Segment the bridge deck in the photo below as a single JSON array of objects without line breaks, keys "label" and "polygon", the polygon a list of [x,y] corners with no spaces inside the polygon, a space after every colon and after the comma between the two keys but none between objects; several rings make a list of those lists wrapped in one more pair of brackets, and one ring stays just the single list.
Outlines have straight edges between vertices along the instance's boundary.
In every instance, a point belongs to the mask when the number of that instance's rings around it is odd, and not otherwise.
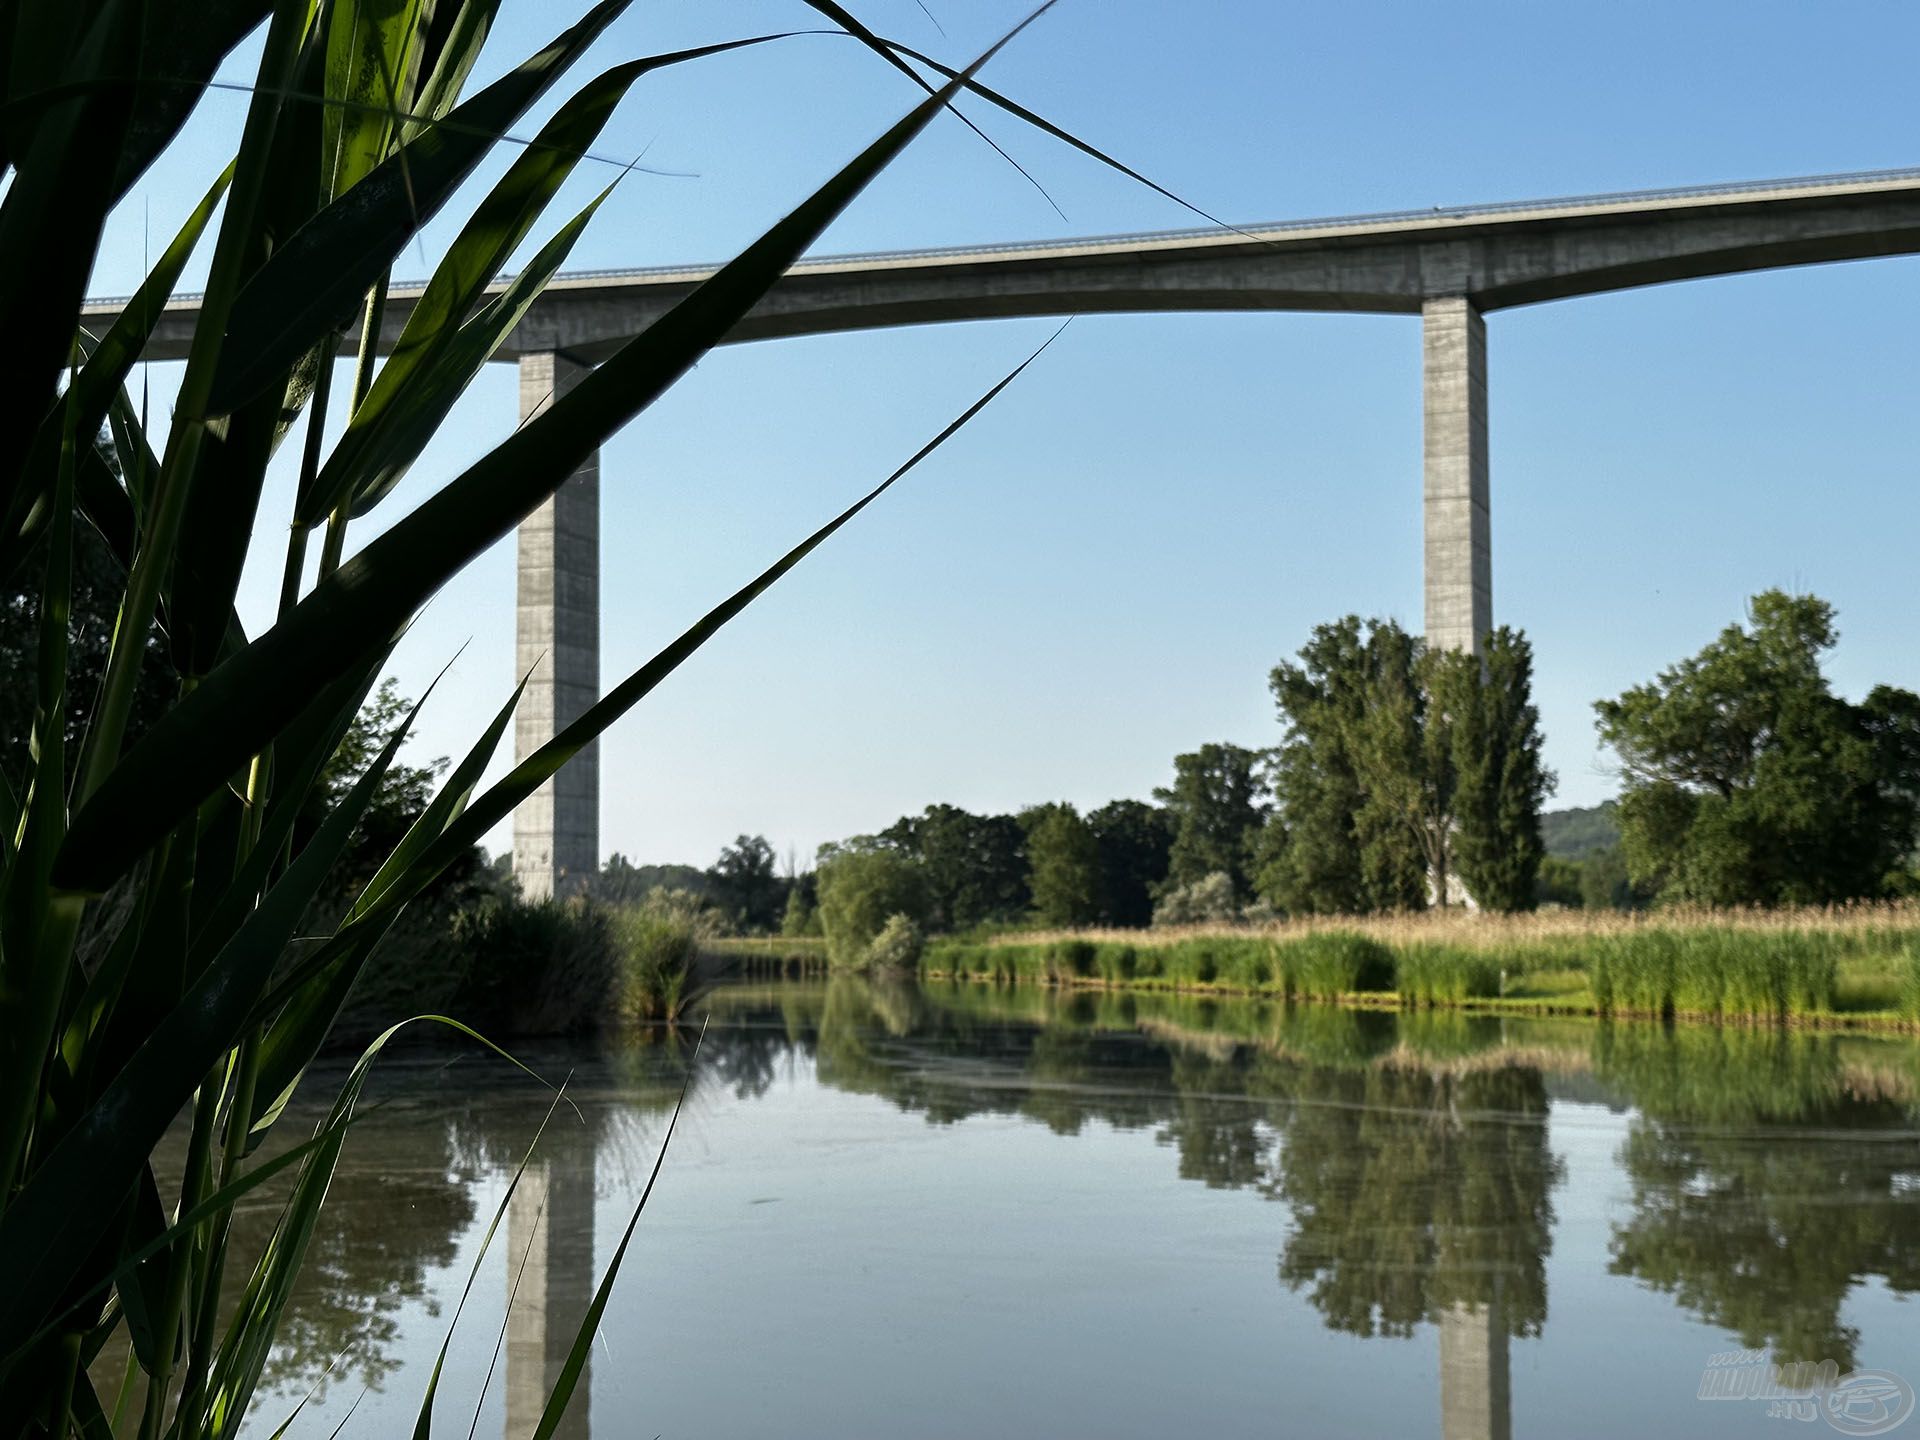
[{"label": "bridge deck", "polygon": [[[1482,311],[1622,288],[1740,271],[1920,252],[1920,167],[1790,179],[1344,216],[1236,228],[1218,227],[990,245],[824,256],[801,261],[731,338],[741,340],[961,319],[1091,312],[1206,310],[1338,310],[1416,314],[1426,298],[1467,294]],[[499,354],[501,360],[556,348],[593,361],[638,332],[717,267],[701,265],[570,272],[556,277]],[[182,359],[199,309],[197,294],[170,299],[148,358]],[[393,286],[381,348],[392,345],[424,282]],[[105,324],[126,302],[117,298],[89,301],[86,315]]]}]

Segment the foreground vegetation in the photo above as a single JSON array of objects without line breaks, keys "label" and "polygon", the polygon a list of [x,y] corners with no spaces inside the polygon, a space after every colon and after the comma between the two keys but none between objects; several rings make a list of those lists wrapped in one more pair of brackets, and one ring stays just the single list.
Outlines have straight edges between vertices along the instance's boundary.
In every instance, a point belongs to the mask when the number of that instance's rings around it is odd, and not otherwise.
[{"label": "foreground vegetation", "polygon": [[[412,724],[410,712],[343,786],[326,778],[345,735],[412,620],[450,579],[549,500],[605,441],[717,345],[896,155],[973,84],[991,49],[963,72],[930,62],[931,81],[834,3],[809,2],[886,64],[919,80],[926,98],[659,319],[406,513],[368,525],[569,253],[608,191],[554,226],[546,214],[627,92],[647,74],[786,38],[765,35],[616,63],[548,109],[557,85],[629,7],[604,0],[529,56],[482,59],[498,0],[371,5],[348,0],[247,0],[212,6],[77,2],[7,7],[6,125],[0,153],[0,328],[8,339],[8,404],[0,409],[0,579],[28,640],[0,690],[12,712],[0,737],[0,1321],[0,1435],[212,1440],[259,1421],[250,1413],[373,1062],[409,1016],[389,1012],[311,1135],[285,1149],[277,1124],[385,941],[488,833],[754,600],[972,418],[1020,371],[1000,381],[891,475],[744,584],[491,785],[481,783],[520,698],[514,689],[370,871],[344,883],[341,867]],[[244,92],[247,117],[225,165],[117,318],[88,318],[84,297],[113,219],[215,82]],[[562,908],[497,906],[472,913],[473,945],[527,962],[453,976],[455,998],[523,980],[577,916]],[[179,280],[203,257],[206,275],[177,391],[156,425],[128,383]],[[675,1005],[683,937],[648,920],[629,930],[617,991],[634,1009]],[[554,1382],[536,1433],[556,1434],[638,1215],[636,1209]],[[435,223],[443,253],[402,322],[386,306],[391,268]],[[270,1234],[235,1226],[248,1192],[278,1175],[286,1189]],[[240,614],[241,576],[263,565],[284,578],[270,616]],[[276,450],[293,478],[291,513],[258,513]],[[153,1159],[184,1114],[185,1162],[162,1192]],[[414,1433],[432,1432],[438,1366],[427,1380]],[[96,1357],[125,1342],[125,1370],[96,1376]],[[489,163],[509,135],[520,142],[495,180]],[[356,339],[399,331],[390,356]]]},{"label": "foreground vegetation", "polygon": [[1123,989],[1212,990],[1312,1001],[1478,1008],[1772,1023],[1920,1024],[1920,906],[1902,903],[1833,910],[1683,911],[1598,917],[1572,912],[1511,918],[1427,915],[1243,927],[1207,927],[1146,931],[1031,932],[932,941],[917,967],[922,976]]}]

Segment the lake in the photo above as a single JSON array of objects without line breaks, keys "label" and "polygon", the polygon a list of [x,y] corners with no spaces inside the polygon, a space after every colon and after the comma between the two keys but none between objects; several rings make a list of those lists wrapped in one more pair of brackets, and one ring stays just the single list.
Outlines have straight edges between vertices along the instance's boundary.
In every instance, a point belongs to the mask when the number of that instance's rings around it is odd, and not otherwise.
[{"label": "lake", "polygon": [[[1681,1436],[1914,1433],[1909,1382],[1920,1381],[1920,1045],[1867,1035],[1539,1021],[973,985],[913,988],[847,978],[717,990],[707,1030],[578,1045],[528,1044],[515,1053],[567,1089],[484,1260],[474,1261],[513,1170],[549,1111],[550,1093],[502,1061],[470,1049],[416,1046],[385,1062],[342,1165],[250,1433],[266,1436],[311,1391],[294,1435],[405,1434],[471,1273],[436,1412],[435,1434],[528,1435],[646,1181],[689,1066],[686,1107],[614,1288],[565,1436]],[[1769,1363],[1830,1362],[1831,1389],[1755,1395]],[[310,1129],[344,1066],[315,1073],[290,1131]],[[274,1214],[262,1203],[236,1218],[250,1247]]]}]

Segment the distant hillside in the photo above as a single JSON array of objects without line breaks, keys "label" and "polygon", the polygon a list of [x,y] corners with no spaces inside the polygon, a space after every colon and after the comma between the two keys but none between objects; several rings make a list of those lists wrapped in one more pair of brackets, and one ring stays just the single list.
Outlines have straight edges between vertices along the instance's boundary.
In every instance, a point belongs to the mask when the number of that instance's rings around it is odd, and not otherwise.
[{"label": "distant hillside", "polygon": [[1580,860],[1619,844],[1619,834],[1616,816],[1616,802],[1609,801],[1597,807],[1575,808],[1546,812],[1541,815],[1541,831],[1546,852],[1549,856],[1569,860]]}]

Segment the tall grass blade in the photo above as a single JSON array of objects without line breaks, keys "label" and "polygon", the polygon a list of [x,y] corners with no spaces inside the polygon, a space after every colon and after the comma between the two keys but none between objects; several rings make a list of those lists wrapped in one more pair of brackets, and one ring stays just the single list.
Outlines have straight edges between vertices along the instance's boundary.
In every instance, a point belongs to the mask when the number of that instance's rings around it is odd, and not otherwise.
[{"label": "tall grass blade", "polygon": [[[781,39],[786,35],[766,35],[633,62],[606,71],[567,99],[479,206],[447,252],[409,316],[391,354],[308,493],[296,498],[295,524],[313,525],[323,519],[352,492],[384,494],[405,466],[377,452],[395,423],[407,426],[409,415],[395,416],[394,411],[412,412],[412,432],[438,421],[454,399],[445,378],[420,383],[428,376],[460,374],[458,366],[441,371],[436,363],[466,328],[462,323],[598,135],[617,104],[640,76],[656,68]],[[511,328],[508,324],[485,354],[490,355]],[[515,279],[522,286],[537,261]],[[504,316],[506,309],[497,304],[489,309]],[[405,459],[419,452],[419,441]]]},{"label": "tall grass blade", "polygon": [[514,329],[564,262],[592,217],[614,188],[611,184],[571,219],[512,279],[501,294],[437,348],[426,369],[413,373],[404,399],[385,409],[364,434],[356,462],[335,472],[345,493],[327,491],[323,472],[321,494],[335,506],[346,500],[354,518],[368,513],[396,486],[444,421],[450,409]]},{"label": "tall grass blade", "polygon": [[[817,236],[944,106],[962,83],[956,79],[903,118],[787,217],[549,408],[353,557],[266,634],[214,670],[144,735],[76,816],[54,874],[55,884],[78,893],[97,893],[291,719],[301,687],[329,681],[391,638],[425,599],[562,484],[607,435],[653,402],[736,324]],[[977,60],[968,75],[1006,43],[1004,39]]]},{"label": "tall grass blade", "polygon": [[209,414],[227,414],[266,388],[329,331],[343,327],[410,238],[435,214],[504,133],[627,7],[631,0],[602,0],[576,24],[514,70],[450,112],[445,123],[427,128],[291,235],[247,282],[235,302],[208,402]]},{"label": "tall grass blade", "polygon": [[302,914],[339,856],[411,726],[411,715],[285,873],[93,1105],[43,1161],[0,1216],[0,1268],[12,1281],[0,1300],[0,1358],[9,1357],[86,1258],[161,1137],[221,1054],[236,1044],[252,1009]]},{"label": "tall grass blade", "polygon": [[391,900],[405,901],[453,858],[500,822],[568,761],[667,678],[716,633],[796,565],[958,432],[1022,374],[1064,332],[1065,325],[984,393],[888,477],[708,613],[663,650],[617,685],[481,795],[420,860],[408,884],[397,884],[388,892]]}]

